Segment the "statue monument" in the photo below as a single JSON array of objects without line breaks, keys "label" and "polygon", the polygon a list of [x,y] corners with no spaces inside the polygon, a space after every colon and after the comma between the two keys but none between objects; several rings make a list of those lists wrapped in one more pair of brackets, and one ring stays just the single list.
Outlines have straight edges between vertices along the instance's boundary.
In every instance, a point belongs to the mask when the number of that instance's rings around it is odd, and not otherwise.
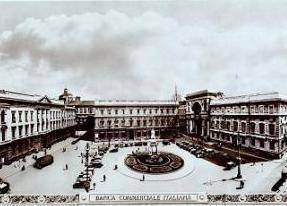
[{"label": "statue monument", "polygon": [[157,153],[157,143],[154,129],[152,129],[151,132],[151,136],[149,142],[148,140],[149,144],[149,154],[152,155],[156,155]]}]

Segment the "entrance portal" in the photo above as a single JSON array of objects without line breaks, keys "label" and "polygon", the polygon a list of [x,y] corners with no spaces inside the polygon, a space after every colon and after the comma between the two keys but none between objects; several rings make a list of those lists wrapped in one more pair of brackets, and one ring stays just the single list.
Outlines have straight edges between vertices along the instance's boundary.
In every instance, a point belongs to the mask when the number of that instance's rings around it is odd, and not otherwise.
[{"label": "entrance portal", "polygon": [[200,112],[201,114],[201,105],[197,102],[196,101],[193,105],[192,109],[194,113],[194,123],[192,131],[196,133],[199,136],[201,136],[202,132],[202,120]]}]

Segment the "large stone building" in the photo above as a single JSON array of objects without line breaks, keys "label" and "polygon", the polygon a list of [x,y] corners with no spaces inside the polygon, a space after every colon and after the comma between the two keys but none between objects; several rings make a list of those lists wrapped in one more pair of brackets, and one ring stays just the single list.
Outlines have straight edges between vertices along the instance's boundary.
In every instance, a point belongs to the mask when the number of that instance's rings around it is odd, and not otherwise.
[{"label": "large stone building", "polygon": [[72,104],[76,107],[77,115],[77,121],[81,123],[85,122],[87,117],[94,117],[94,130],[100,139],[119,139],[117,138],[126,139],[136,139],[145,138],[150,136],[150,132],[153,128],[157,136],[164,136],[170,133],[176,129],[178,123],[177,121],[178,103],[175,101],[132,101],[108,100],[86,101],[81,101],[78,97]]},{"label": "large stone building", "polygon": [[240,143],[241,147],[247,151],[261,155],[265,155],[271,157],[281,157],[286,148],[287,142],[286,134],[287,126],[287,97],[285,97],[276,92],[259,94],[245,95],[230,97],[225,97],[220,93],[212,93],[205,90],[200,92],[194,93],[186,96],[186,109],[187,133],[209,140],[220,142],[231,147],[236,146]]},{"label": "large stone building", "polygon": [[99,134],[99,138],[104,138],[108,137],[117,138],[138,139],[150,137],[150,131],[154,128],[156,136],[164,136],[171,133],[177,126],[177,117],[178,103],[174,101],[99,101],[95,104],[97,105],[95,112],[95,129]]},{"label": "large stone building", "polygon": [[0,90],[0,115],[1,113],[0,124],[1,128],[0,135],[0,159],[5,163],[9,163],[14,160],[22,157],[26,155],[50,146],[52,144],[74,134],[75,118],[75,107],[67,106],[63,101],[51,99],[46,96],[20,93],[10,91]]},{"label": "large stone building", "polygon": [[148,138],[153,128],[157,136],[164,137],[170,137],[180,132],[209,141],[220,142],[231,148],[237,147],[238,143],[249,152],[272,157],[281,157],[287,146],[287,98],[275,92],[262,94],[244,95],[232,97],[226,97],[220,92],[212,92],[205,90],[188,94],[182,102],[177,99],[164,101],[147,101],[107,100],[83,101],[78,97],[74,97],[66,88],[57,100],[42,96],[0,90],[0,158],[4,158],[4,162],[10,162],[32,152],[49,146],[55,142],[74,134],[75,128],[86,130],[88,128],[82,128],[83,123],[92,122],[92,127],[89,127],[90,132],[100,139],[139,139]]}]

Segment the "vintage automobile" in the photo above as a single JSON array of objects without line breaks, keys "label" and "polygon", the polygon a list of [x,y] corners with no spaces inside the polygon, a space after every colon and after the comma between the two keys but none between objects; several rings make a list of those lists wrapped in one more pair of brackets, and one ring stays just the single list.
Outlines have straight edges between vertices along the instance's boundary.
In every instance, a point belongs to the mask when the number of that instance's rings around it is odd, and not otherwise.
[{"label": "vintage automobile", "polygon": [[230,161],[226,163],[226,165],[223,170],[230,170],[236,166],[236,163],[232,161]]},{"label": "vintage automobile", "polygon": [[5,181],[0,180],[0,194],[5,194],[9,192],[10,188],[10,186],[8,182],[3,182]]},{"label": "vintage automobile", "polygon": [[83,189],[84,189],[88,192],[90,188],[90,182],[85,180],[81,181],[77,181],[73,184],[73,188],[76,189],[76,188]]},{"label": "vintage automobile", "polygon": [[170,141],[168,140],[163,140],[162,143],[164,145],[169,145],[170,143]]},{"label": "vintage automobile", "polygon": [[91,160],[90,165],[96,168],[101,168],[103,166],[102,161],[102,160],[101,156],[97,155],[99,156],[94,156]]},{"label": "vintage automobile", "polygon": [[33,166],[38,169],[41,169],[53,163],[53,156],[51,155],[46,155],[37,159]]},{"label": "vintage automobile", "polygon": [[114,153],[118,152],[118,148],[116,147],[113,148],[109,150],[111,151],[108,152],[113,153]]}]

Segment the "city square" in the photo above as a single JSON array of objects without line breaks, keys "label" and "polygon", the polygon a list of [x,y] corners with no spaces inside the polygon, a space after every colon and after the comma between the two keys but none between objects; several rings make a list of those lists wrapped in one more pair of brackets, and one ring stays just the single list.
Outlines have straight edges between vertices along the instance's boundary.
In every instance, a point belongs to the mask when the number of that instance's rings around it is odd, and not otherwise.
[{"label": "city square", "polygon": [[287,89],[284,83],[287,77],[286,66],[287,35],[286,31],[287,1],[245,0],[135,1],[76,1],[4,2],[0,1],[0,200],[0,204],[68,204],[131,205],[216,203],[287,203]]},{"label": "city square", "polygon": [[[140,193],[154,193],[158,192],[165,193],[177,191],[178,192],[199,192],[211,194],[221,194],[227,191],[231,194],[246,193],[271,193],[271,188],[280,176],[282,168],[284,168],[285,159],[272,161],[268,162],[249,163],[242,165],[242,173],[245,186],[242,190],[235,189],[239,186],[239,180],[231,179],[237,175],[237,167],[229,171],[224,171],[222,167],[216,165],[203,159],[196,157],[188,152],[181,149],[174,144],[164,146],[161,142],[158,149],[162,151],[167,151],[178,155],[184,159],[185,163],[183,167],[174,173],[158,175],[151,175],[145,174],[145,180],[141,181],[143,173],[138,173],[131,170],[124,164],[124,160],[127,155],[138,149],[146,150],[146,146],[139,147],[135,146],[119,148],[118,153],[106,153],[103,157],[103,167],[96,169],[92,178],[92,183],[96,183],[95,188],[91,187],[90,191],[99,194],[103,194],[132,193],[136,191]],[[1,176],[11,183],[11,194],[36,194],[54,194],[74,194],[86,192],[84,189],[73,189],[73,185],[78,175],[84,168],[84,164],[81,163],[81,152],[85,152],[86,141],[81,141],[74,145],[70,143],[74,140],[70,138],[62,142],[56,144],[46,153],[53,154],[55,160],[54,164],[48,166],[44,169],[40,170],[33,168],[31,164],[32,160],[28,158],[26,163],[20,163],[21,165],[25,164],[27,170],[21,171],[19,166],[15,167],[16,163],[9,166],[4,166],[1,171]],[[102,143],[97,143],[89,142],[91,151],[97,150],[98,145],[108,144],[108,142]],[[284,184],[280,192],[285,193],[287,189]],[[118,170],[114,169],[115,164],[118,165]],[[64,153],[62,150],[63,147],[67,149]],[[107,177],[103,182],[103,175]],[[67,163],[68,169],[64,170]],[[55,173],[58,175],[50,175]]]}]

